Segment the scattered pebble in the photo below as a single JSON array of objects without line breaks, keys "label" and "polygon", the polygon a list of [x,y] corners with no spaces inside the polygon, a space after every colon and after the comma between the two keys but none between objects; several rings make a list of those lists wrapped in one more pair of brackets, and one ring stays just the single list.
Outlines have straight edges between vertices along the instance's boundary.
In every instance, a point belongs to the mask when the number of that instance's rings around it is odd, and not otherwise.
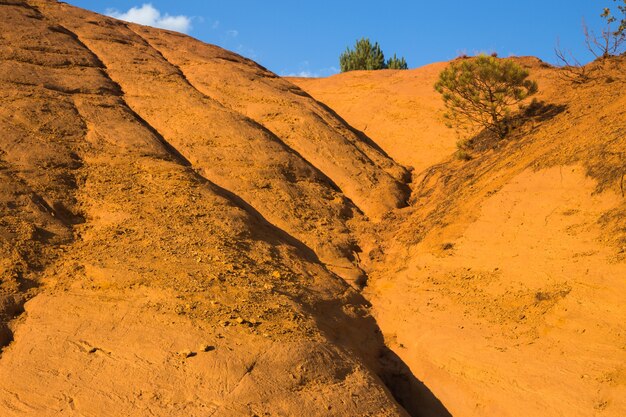
[{"label": "scattered pebble", "polygon": [[184,358],[189,358],[197,355],[196,352],[195,352],[188,350],[183,350],[178,352],[178,355]]}]

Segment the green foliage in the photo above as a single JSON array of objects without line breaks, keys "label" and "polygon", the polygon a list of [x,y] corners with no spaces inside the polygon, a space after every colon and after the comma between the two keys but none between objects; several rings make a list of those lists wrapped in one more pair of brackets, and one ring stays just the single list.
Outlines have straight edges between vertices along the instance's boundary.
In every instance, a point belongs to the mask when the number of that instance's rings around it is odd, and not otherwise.
[{"label": "green foliage", "polygon": [[404,57],[398,58],[394,53],[393,57],[389,58],[385,66],[389,69],[405,70],[409,68],[406,61]]},{"label": "green foliage", "polygon": [[389,68],[394,69],[408,69],[407,64],[404,58],[399,58],[395,55],[386,62],[382,50],[376,41],[373,45],[368,38],[362,38],[356,42],[354,49],[347,48],[345,52],[340,55],[340,68],[342,72],[357,70],[377,70]]},{"label": "green foliage", "polygon": [[509,124],[511,108],[528,97],[536,93],[538,88],[536,82],[527,79],[530,73],[511,60],[504,60],[489,56],[481,55],[474,58],[455,61],[439,74],[439,79],[435,85],[435,90],[442,94],[447,111],[445,116],[448,121],[448,126],[457,128],[473,134],[480,128],[487,129],[502,138],[506,136],[510,128]]},{"label": "green foliage", "polygon": [[[616,6],[619,13],[621,13],[621,20],[619,20],[619,26],[613,33],[614,36],[624,38],[626,35],[626,0],[612,0],[616,3],[621,3]],[[609,25],[617,21],[618,21],[618,17],[613,14],[610,8],[604,8],[604,10],[600,17],[604,17]]]},{"label": "green foliage", "polygon": [[383,52],[377,42],[372,45],[368,38],[362,38],[356,42],[354,50],[347,48],[345,52],[340,55],[340,67],[342,72],[357,70],[376,70],[385,68],[385,61]]},{"label": "green foliage", "polygon": [[[621,53],[626,42],[626,0],[613,0],[616,4],[616,13],[621,16],[617,17],[610,8],[604,8],[603,12],[600,16],[606,20],[606,28],[598,35],[584,27],[587,47],[596,57],[605,58],[613,55],[617,55]],[[617,22],[618,26],[614,31],[613,24]]]}]

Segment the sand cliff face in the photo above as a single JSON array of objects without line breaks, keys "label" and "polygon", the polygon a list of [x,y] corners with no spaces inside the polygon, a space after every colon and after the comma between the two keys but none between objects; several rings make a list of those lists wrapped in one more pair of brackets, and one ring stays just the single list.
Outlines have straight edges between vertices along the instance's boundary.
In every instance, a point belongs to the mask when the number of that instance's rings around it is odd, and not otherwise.
[{"label": "sand cliff face", "polygon": [[235,54],[179,34],[121,22],[54,1],[0,1],[0,279],[0,416],[114,415],[133,416],[276,415],[520,415],[616,415],[624,408],[625,370],[624,250],[625,244],[623,184],[626,128],[623,58],[609,62],[594,82],[575,88],[559,79],[556,71],[533,59],[521,60],[539,80],[543,105],[528,117],[507,143],[480,139],[473,160],[461,163],[450,156],[457,138],[441,124],[441,103],[431,86],[443,63],[407,72],[352,73],[321,80],[285,80]]},{"label": "sand cliff face", "polygon": [[409,71],[344,73],[327,79],[293,80],[312,95],[332,107],[350,123],[366,132],[396,159],[420,168],[413,172],[411,207],[396,213],[393,223],[397,225],[376,255],[365,292],[388,343],[454,415],[473,416],[589,416],[619,416],[626,408],[626,327],[626,311],[622,300],[626,291],[624,174],[626,170],[626,88],[624,56],[596,64],[596,78],[577,87],[561,77],[559,71],[533,58],[518,58],[540,85],[539,104],[505,142],[495,141],[485,136],[476,137],[471,161],[463,162],[441,154],[454,149],[454,132],[440,132],[441,102],[432,88],[440,64]]},{"label": "sand cliff face", "polygon": [[[211,96],[211,88],[199,89],[177,64],[143,38],[140,28],[54,2],[0,2],[3,32],[0,53],[2,216],[1,231],[2,269],[1,306],[3,347],[0,369],[1,415],[220,415],[306,414],[404,415],[382,380],[389,376],[379,359],[386,355],[382,339],[362,297],[319,261],[323,259],[341,271],[359,270],[354,255],[358,245],[347,225],[405,204],[408,194],[402,182],[403,168],[352,133],[348,127],[305,94],[252,63],[230,53],[201,45],[215,57],[197,57],[199,62],[231,63],[235,77],[295,99],[285,104],[306,117],[311,129],[327,132],[314,148],[298,147],[308,130],[287,141],[269,127]],[[345,149],[339,160],[325,157],[331,147]],[[166,40],[179,35],[145,30]],[[325,171],[309,160],[326,159]],[[200,43],[186,39],[191,47]]]}]

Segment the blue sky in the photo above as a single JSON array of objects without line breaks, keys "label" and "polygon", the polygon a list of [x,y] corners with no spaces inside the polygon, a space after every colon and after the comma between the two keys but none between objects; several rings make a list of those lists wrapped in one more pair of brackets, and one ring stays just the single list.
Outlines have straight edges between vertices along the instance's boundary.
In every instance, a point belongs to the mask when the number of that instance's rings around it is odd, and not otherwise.
[{"label": "blue sky", "polygon": [[493,0],[369,1],[319,0],[315,1],[257,0],[202,0],[182,1],[160,0],[66,0],[71,4],[98,12],[185,32],[203,41],[221,46],[253,59],[279,75],[325,76],[338,72],[338,58],[347,46],[352,46],[357,38],[366,37],[379,42],[386,56],[397,54],[406,58],[410,68],[453,58],[461,53],[498,52],[500,56],[519,55],[533,55],[554,64],[554,47],[558,37],[562,48],[568,49],[583,62],[592,58],[585,50],[580,21],[584,18],[590,28],[601,29],[600,14],[603,8],[615,4],[610,0],[531,0],[521,1]]}]

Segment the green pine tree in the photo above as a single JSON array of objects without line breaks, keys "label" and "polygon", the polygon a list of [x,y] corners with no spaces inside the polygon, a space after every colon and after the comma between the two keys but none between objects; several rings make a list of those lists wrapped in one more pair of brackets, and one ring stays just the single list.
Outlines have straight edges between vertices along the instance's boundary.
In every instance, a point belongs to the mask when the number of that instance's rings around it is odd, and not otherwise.
[{"label": "green pine tree", "polygon": [[393,57],[389,58],[385,66],[389,69],[393,69],[404,70],[408,69],[408,66],[406,61],[404,57],[398,58],[395,53],[394,53]]},{"label": "green pine tree", "polygon": [[436,91],[442,94],[445,105],[448,111],[445,116],[449,121],[449,127],[456,127],[469,133],[474,133],[477,127],[488,129],[503,138],[508,134],[511,108],[538,91],[537,83],[528,79],[529,72],[511,60],[498,58],[490,56],[481,55],[474,58],[461,60],[452,62],[445,70],[440,73],[439,79],[435,86]]},{"label": "green pine tree", "polygon": [[362,38],[356,42],[354,50],[352,50],[348,47],[345,52],[340,55],[340,68],[342,72],[357,70],[376,70],[385,68],[385,62],[384,55],[378,43],[377,42],[372,45],[368,38]]}]

